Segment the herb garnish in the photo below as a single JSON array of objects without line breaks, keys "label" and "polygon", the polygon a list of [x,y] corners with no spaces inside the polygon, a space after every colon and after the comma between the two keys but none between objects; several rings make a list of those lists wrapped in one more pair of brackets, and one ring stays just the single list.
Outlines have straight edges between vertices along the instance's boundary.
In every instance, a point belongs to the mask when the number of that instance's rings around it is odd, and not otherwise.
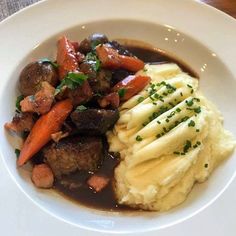
[{"label": "herb garnish", "polygon": [[21,95],[17,97],[15,105],[16,105],[16,110],[20,112],[21,110],[20,102],[25,98],[23,97],[25,96]]},{"label": "herb garnish", "polygon": [[56,95],[60,93],[64,86],[65,87],[66,87],[73,90],[74,89],[75,89],[79,86],[81,86],[88,77],[87,75],[80,73],[69,72],[67,75],[56,88],[54,95],[56,96]]},{"label": "herb garnish", "polygon": [[139,102],[137,103],[140,103],[146,99],[143,97],[139,97],[137,101]]},{"label": "herb garnish", "polygon": [[15,149],[15,153],[17,158],[18,158],[20,154],[20,150],[19,149]]},{"label": "herb garnish", "polygon": [[138,135],[136,138],[136,141],[140,141],[139,142],[143,140],[141,136]]},{"label": "herb garnish", "polygon": [[80,105],[76,107],[76,111],[84,111],[88,109],[87,107],[83,105]]},{"label": "herb garnish", "polygon": [[195,122],[192,120],[188,123],[188,127],[194,127],[195,126]]},{"label": "herb garnish", "polygon": [[127,91],[127,89],[123,88],[122,88],[118,90],[118,93],[120,97],[124,97]]},{"label": "herb garnish", "polygon": [[85,61],[89,63],[94,71],[97,72],[100,68],[101,63],[96,54],[97,53],[91,52],[87,53],[87,54],[85,58]]}]

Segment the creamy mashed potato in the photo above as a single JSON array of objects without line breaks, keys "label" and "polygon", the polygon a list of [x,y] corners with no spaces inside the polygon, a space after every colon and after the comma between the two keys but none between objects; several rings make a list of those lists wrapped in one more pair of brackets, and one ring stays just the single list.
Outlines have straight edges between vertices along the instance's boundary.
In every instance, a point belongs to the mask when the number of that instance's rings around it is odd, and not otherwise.
[{"label": "creamy mashed potato", "polygon": [[107,133],[108,140],[111,152],[119,152],[121,157],[121,162],[115,171],[115,189],[117,197],[119,203],[150,210],[165,211],[179,204],[184,201],[191,190],[195,182],[204,182],[217,165],[231,154],[235,146],[235,142],[233,136],[223,128],[222,124],[223,118],[218,109],[198,91],[198,80],[181,71],[181,69],[175,64],[164,64],[160,65],[146,65],[143,71],[140,71],[139,74],[149,75],[152,79],[150,84],[141,92],[123,104],[120,109],[120,118],[112,131]]}]

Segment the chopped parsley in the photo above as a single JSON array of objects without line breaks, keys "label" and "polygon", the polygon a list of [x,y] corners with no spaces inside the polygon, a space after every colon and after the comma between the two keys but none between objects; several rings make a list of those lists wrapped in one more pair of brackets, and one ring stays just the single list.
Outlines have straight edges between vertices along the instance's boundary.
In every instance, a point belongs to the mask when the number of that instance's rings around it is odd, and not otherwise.
[{"label": "chopped parsley", "polygon": [[76,107],[76,111],[84,111],[88,109],[87,107],[83,105],[80,105]]},{"label": "chopped parsley", "polygon": [[20,150],[19,149],[15,149],[15,153],[17,158],[18,158],[20,154]]},{"label": "chopped parsley", "polygon": [[89,63],[94,71],[96,72],[100,69],[101,63],[96,54],[97,53],[91,52],[87,53],[87,54],[85,58],[85,61]]},{"label": "chopped parsley", "polygon": [[118,93],[121,98],[124,97],[127,91],[127,89],[123,88],[122,88],[118,90]]},{"label": "chopped parsley", "polygon": [[137,141],[139,142],[143,140],[141,136],[138,135],[136,138],[136,142]]},{"label": "chopped parsley", "polygon": [[64,87],[66,87],[73,90],[80,86],[87,80],[88,76],[82,73],[79,73],[69,72],[67,75],[56,88],[54,95],[55,95],[59,94]]},{"label": "chopped parsley", "polygon": [[20,102],[25,98],[23,97],[25,96],[21,95],[17,97],[15,105],[16,105],[16,110],[20,112],[21,110]]}]

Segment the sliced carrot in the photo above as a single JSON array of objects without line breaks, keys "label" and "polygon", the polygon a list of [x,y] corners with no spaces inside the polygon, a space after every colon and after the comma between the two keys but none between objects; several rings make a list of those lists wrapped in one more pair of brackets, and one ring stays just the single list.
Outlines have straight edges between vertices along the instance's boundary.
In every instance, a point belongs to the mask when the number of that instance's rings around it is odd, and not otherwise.
[{"label": "sliced carrot", "polygon": [[76,52],[74,47],[72,43],[64,36],[58,40],[57,51],[57,63],[59,66],[59,75],[61,80],[65,77],[68,72],[70,72],[74,71],[78,69],[78,64],[76,56]]},{"label": "sliced carrot", "polygon": [[37,121],[31,130],[24,144],[17,162],[20,167],[24,164],[34,155],[46,144],[51,140],[51,135],[59,131],[63,123],[72,110],[73,108],[71,101],[68,99],[61,101],[54,105],[50,111],[46,114],[41,116]]},{"label": "sliced carrot", "polygon": [[120,64],[121,66],[119,55],[117,51],[110,47],[104,45],[100,45],[96,47],[96,52],[99,59],[100,60],[103,67],[112,69],[116,69],[120,68]]},{"label": "sliced carrot", "polygon": [[122,55],[119,55],[121,66],[121,68],[126,69],[133,72],[136,72],[144,68],[144,62],[141,60],[135,57],[126,56]]},{"label": "sliced carrot", "polygon": [[122,91],[123,95],[122,97],[121,95],[121,100],[124,101],[128,100],[130,98],[141,91],[150,81],[152,79],[148,76],[132,75],[131,75],[127,77],[126,78],[115,85],[112,90],[119,93],[119,91],[124,90]]},{"label": "sliced carrot", "polygon": [[98,102],[100,106],[100,107],[104,108],[110,105],[113,107],[111,108],[118,108],[119,106],[120,100],[119,96],[117,92],[113,92],[109,94],[102,98],[98,100]]},{"label": "sliced carrot", "polygon": [[122,68],[130,71],[135,72],[144,68],[144,62],[139,59],[135,57],[133,57],[121,55],[114,49],[105,45],[100,45],[96,47],[96,52],[100,61],[101,61],[102,66],[106,68],[115,69]]}]

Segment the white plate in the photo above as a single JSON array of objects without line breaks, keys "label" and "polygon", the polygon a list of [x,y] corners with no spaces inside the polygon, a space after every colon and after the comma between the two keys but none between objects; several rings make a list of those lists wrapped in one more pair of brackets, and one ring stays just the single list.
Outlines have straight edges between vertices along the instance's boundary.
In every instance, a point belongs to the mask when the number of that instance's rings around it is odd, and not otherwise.
[{"label": "white plate", "polygon": [[[235,60],[236,50],[235,43],[236,39],[235,20],[220,12],[211,8],[193,1],[185,0],[171,0],[167,1],[159,0],[142,1],[138,0],[129,0],[123,5],[119,0],[108,1],[104,0],[96,1],[89,0],[83,1],[69,0],[45,1],[16,14],[0,24],[0,65],[1,77],[0,100],[0,126],[10,119],[13,113],[15,100],[17,92],[17,81],[20,70],[28,61],[42,57],[54,57],[57,36],[64,34],[74,40],[79,40],[94,32],[103,32],[111,38],[130,38],[145,41],[174,55],[184,61],[200,75],[201,83],[201,88],[205,93],[221,110],[225,118],[225,126],[236,135],[236,111],[234,102],[236,101],[236,73]],[[20,219],[27,225],[28,220],[33,224],[42,214],[47,220],[40,221],[45,227],[40,228],[42,234],[38,233],[37,235],[49,234],[56,227],[57,235],[62,235],[62,231],[73,225],[69,229],[71,233],[81,233],[81,235],[96,235],[100,233],[133,233],[143,232],[144,235],[158,232],[159,235],[170,235],[173,231],[177,236],[184,233],[178,229],[182,227],[191,228],[191,235],[200,230],[196,225],[206,227],[216,221],[216,206],[220,201],[219,196],[223,194],[234,178],[236,166],[236,154],[225,162],[214,172],[209,181],[204,184],[196,186],[186,202],[179,207],[167,213],[125,214],[101,212],[84,208],[65,199],[51,191],[40,191],[34,188],[29,177],[29,171],[22,169],[18,171],[15,164],[14,151],[7,140],[3,129],[1,129],[0,141],[1,157],[5,165],[0,164],[0,169],[6,168],[17,185],[35,205],[28,202],[26,197],[21,196],[17,188],[12,187],[9,197],[9,204],[16,204],[14,193],[20,195],[17,209],[13,212],[34,210],[23,214]],[[9,208],[3,205],[0,212],[0,219],[5,218]],[[234,203],[234,198],[229,196],[227,204],[220,210],[224,211]],[[37,233],[32,229],[23,226],[22,236],[26,231],[31,235]],[[12,184],[10,180],[4,183],[0,180],[1,185],[5,188]],[[234,224],[229,230],[227,235],[233,235]],[[0,201],[6,201],[6,195],[0,196]],[[229,220],[236,215],[229,211],[230,216]],[[208,214],[208,218],[202,221],[204,215]],[[217,235],[220,231],[216,229],[213,234]],[[20,228],[23,224],[17,224],[16,229]],[[40,208],[48,212],[43,214]],[[47,222],[54,222],[51,227]],[[8,230],[15,232],[13,228]]]}]

